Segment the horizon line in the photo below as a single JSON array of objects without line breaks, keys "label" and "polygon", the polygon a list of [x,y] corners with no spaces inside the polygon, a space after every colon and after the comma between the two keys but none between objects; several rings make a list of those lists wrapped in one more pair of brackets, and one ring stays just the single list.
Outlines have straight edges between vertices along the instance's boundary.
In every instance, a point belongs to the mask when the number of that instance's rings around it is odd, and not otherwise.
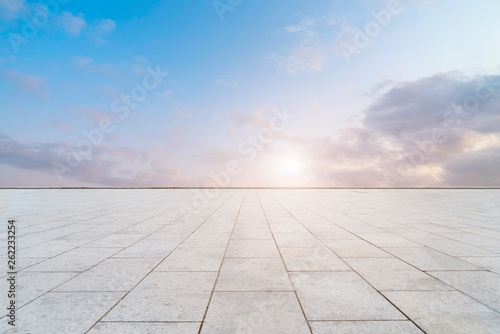
[{"label": "horizon line", "polygon": [[133,187],[131,186],[126,186],[122,187],[116,186],[76,187],[55,187],[49,186],[45,187],[41,186],[22,186],[6,187],[0,186],[0,190],[4,189],[8,190],[9,189],[13,190],[18,189],[20,190],[25,189],[87,189],[158,189],[180,189],[178,190],[187,189],[313,189],[317,190],[326,189],[324,190],[333,189],[345,190],[354,189],[363,189],[367,190],[388,189],[463,189],[500,189],[500,186],[438,186],[434,187],[426,186],[418,187],[420,186],[384,187],[164,187],[142,186]]}]

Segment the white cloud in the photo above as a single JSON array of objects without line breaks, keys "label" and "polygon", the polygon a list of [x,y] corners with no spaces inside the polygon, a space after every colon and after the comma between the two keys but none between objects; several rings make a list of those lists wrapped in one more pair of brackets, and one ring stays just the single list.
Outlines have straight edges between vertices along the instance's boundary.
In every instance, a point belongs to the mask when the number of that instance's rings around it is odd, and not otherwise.
[{"label": "white cloud", "polygon": [[21,14],[27,10],[27,7],[24,0],[0,0],[0,19],[3,19],[10,20],[18,18]]},{"label": "white cloud", "polygon": [[160,93],[157,95],[165,99],[169,99],[172,95],[174,93],[170,90],[168,90],[162,93]]},{"label": "white cloud", "polygon": [[77,56],[72,59],[71,62],[75,67],[75,68],[87,71],[94,73],[105,74],[110,74],[114,67],[113,65],[102,63],[95,63],[93,59],[89,57],[81,56]]},{"label": "white cloud", "polygon": [[295,25],[288,26],[284,28],[287,33],[294,33],[299,32],[310,31],[311,26],[314,26],[315,22],[313,19],[309,18],[304,18],[299,24]]},{"label": "white cloud", "polygon": [[324,41],[317,30],[318,26],[323,24],[321,20],[305,17],[297,24],[284,27],[282,31],[286,34],[291,34],[294,40],[293,44],[287,47],[286,53],[271,54],[270,59],[275,61],[279,67],[285,72],[289,74],[294,75],[300,72],[315,71],[319,71],[323,70],[323,66],[327,60],[327,55]]},{"label": "white cloud", "polygon": [[95,27],[95,29],[96,33],[102,35],[106,35],[111,33],[115,30],[116,26],[116,24],[113,20],[109,19],[102,19]]},{"label": "white cloud", "polygon": [[80,56],[76,56],[78,57],[74,57],[72,60],[73,65],[78,68],[83,68],[87,67],[92,63],[93,59],[88,57]]},{"label": "white cloud", "polygon": [[86,28],[87,24],[82,14],[78,16],[74,15],[70,12],[64,10],[58,18],[59,24],[70,34],[75,36],[79,36],[84,29]]},{"label": "white cloud", "polygon": [[239,85],[239,81],[238,81],[231,75],[226,75],[222,77],[216,79],[216,85],[219,86],[237,86]]},{"label": "white cloud", "polygon": [[272,56],[277,62],[279,67],[286,72],[290,74],[294,75],[302,71],[319,71],[323,70],[323,66],[327,59],[327,55],[323,50],[318,47],[306,46],[291,50],[287,56],[280,56],[276,55]]},{"label": "white cloud", "polygon": [[45,81],[45,79],[41,77],[29,75],[20,75],[17,71],[11,70],[13,71],[5,71],[5,77],[11,80],[17,87],[31,92],[36,90],[40,88]]}]

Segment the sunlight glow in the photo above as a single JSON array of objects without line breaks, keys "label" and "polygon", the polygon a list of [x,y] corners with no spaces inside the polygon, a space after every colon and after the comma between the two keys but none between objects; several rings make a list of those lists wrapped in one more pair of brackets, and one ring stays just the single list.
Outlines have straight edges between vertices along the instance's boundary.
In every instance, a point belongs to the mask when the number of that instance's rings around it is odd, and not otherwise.
[{"label": "sunlight glow", "polygon": [[295,174],[299,173],[302,169],[302,165],[297,159],[293,158],[286,158],[283,162],[283,170],[288,173],[291,174]]}]

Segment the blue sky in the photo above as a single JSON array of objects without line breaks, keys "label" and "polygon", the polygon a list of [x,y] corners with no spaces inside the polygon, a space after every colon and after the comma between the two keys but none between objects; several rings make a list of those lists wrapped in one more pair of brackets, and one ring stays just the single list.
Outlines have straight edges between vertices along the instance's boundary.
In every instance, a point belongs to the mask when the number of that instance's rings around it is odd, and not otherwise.
[{"label": "blue sky", "polygon": [[[92,2],[55,0],[50,3],[15,0],[0,0],[0,186],[72,186],[76,185],[137,186],[385,186],[500,185],[500,173],[493,167],[500,162],[499,77],[500,41],[499,3],[492,0],[469,2],[426,0],[358,1],[209,1],[124,1]],[[123,120],[113,107],[125,105],[121,98],[128,96],[137,104]],[[270,123],[280,114],[291,115],[269,138]],[[84,133],[101,131],[102,139],[93,143]],[[106,119],[113,127],[105,134],[98,125]],[[150,71],[169,72],[156,83]],[[453,122],[444,120],[450,110],[454,112]],[[145,91],[144,80],[156,87]],[[36,34],[28,27],[38,23]]]}]

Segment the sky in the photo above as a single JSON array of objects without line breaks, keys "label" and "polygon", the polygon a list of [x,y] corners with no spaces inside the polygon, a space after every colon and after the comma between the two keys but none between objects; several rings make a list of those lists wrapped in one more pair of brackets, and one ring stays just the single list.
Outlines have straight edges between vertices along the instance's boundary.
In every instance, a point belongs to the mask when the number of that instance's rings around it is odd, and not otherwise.
[{"label": "sky", "polygon": [[260,1],[248,0],[105,1],[53,0],[42,1],[0,0],[0,187],[31,186],[181,186],[317,187],[500,186],[500,26],[498,1],[407,0],[371,1],[324,0],[309,1],[289,0]]}]

